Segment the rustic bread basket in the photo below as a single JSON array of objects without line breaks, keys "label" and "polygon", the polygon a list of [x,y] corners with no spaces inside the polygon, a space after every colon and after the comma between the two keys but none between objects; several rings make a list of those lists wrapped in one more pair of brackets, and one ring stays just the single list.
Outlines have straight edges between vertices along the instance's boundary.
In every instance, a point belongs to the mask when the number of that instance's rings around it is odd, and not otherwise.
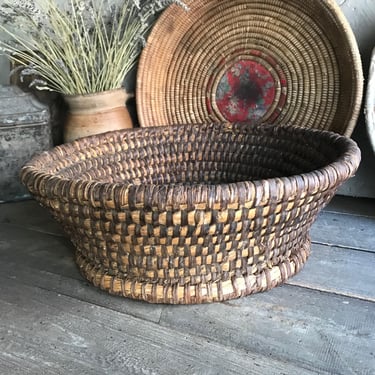
[{"label": "rustic bread basket", "polygon": [[360,152],[353,140],[328,132],[309,129],[266,125],[254,126],[235,124],[204,124],[144,128],[107,133],[82,139],[58,147],[33,158],[21,171],[22,181],[41,204],[49,209],[62,226],[76,247],[76,261],[82,273],[89,281],[110,293],[157,303],[198,303],[226,300],[269,289],[283,282],[300,270],[308,257],[310,245],[309,230],[320,209],[330,201],[339,185],[354,173],[360,161]]}]

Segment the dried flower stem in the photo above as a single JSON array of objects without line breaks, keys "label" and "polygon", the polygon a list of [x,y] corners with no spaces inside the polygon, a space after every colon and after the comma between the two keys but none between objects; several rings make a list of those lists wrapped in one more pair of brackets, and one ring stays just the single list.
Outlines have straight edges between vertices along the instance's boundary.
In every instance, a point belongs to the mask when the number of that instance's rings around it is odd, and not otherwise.
[{"label": "dried flower stem", "polygon": [[[93,1],[69,0],[69,4],[61,7],[53,0],[32,0],[26,3],[20,0],[8,0],[0,6],[0,29],[12,39],[8,41],[0,41],[0,51],[16,63],[26,67],[23,71],[24,76],[36,73],[39,77],[32,84],[38,88],[51,90],[70,95],[92,93],[121,87],[125,76],[136,64],[141,46],[153,16],[171,3],[187,7],[181,0],[158,1],[121,0],[121,5],[110,5],[108,0],[99,1],[99,5]],[[16,24],[20,27],[16,32],[11,29],[10,24]]]}]

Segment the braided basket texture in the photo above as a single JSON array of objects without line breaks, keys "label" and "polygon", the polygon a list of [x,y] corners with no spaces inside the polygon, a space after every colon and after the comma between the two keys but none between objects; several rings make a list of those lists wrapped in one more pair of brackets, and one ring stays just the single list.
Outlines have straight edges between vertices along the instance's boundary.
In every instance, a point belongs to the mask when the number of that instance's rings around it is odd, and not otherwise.
[{"label": "braided basket texture", "polygon": [[76,261],[83,275],[93,284],[113,294],[156,303],[197,303],[227,300],[272,288],[286,280],[300,270],[308,257],[310,245],[309,230],[321,208],[329,202],[339,185],[354,173],[360,163],[360,151],[352,140],[330,132],[294,127],[283,127],[271,125],[254,126],[235,124],[200,124],[142,128],[107,133],[78,140],[34,157],[21,171],[21,179],[38,201],[50,210],[55,218],[60,222],[76,248]]},{"label": "braided basket texture", "polygon": [[246,121],[285,124],[292,123],[303,127],[323,129],[350,136],[357,121],[361,106],[363,90],[363,75],[360,53],[352,30],[336,0],[185,0],[190,9],[186,11],[176,5],[169,6],[156,22],[148,38],[140,59],[137,77],[137,110],[140,126],[214,122],[239,122]]}]

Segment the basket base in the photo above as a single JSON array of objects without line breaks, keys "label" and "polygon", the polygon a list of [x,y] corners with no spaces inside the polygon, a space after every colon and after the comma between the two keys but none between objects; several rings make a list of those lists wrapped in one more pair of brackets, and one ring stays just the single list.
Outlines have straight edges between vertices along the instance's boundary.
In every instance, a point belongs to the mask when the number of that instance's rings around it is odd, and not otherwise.
[{"label": "basket base", "polygon": [[283,262],[268,269],[264,270],[258,274],[238,277],[236,276],[229,280],[224,281],[220,280],[214,282],[197,284],[197,285],[164,284],[147,282],[142,282],[136,279],[109,275],[104,268],[92,263],[78,251],[76,255],[76,262],[80,269],[81,274],[91,283],[95,286],[111,294],[148,302],[153,303],[176,304],[193,304],[217,302],[233,299],[268,290],[281,284],[300,271],[306,262],[310,252],[310,240],[308,237],[302,244],[299,250],[293,252],[289,258]]}]

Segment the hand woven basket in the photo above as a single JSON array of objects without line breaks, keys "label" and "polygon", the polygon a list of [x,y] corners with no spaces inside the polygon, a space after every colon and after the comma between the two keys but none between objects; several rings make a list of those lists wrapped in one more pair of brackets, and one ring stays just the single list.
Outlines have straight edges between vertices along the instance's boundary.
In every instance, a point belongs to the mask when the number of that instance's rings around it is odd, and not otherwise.
[{"label": "hand woven basket", "polygon": [[257,126],[234,124],[203,124],[133,129],[108,133],[81,139],[36,156],[21,171],[22,181],[41,204],[49,209],[62,226],[76,247],[76,261],[83,275],[93,284],[113,294],[156,303],[197,303],[227,300],[272,288],[286,280],[300,270],[308,257],[310,245],[309,230],[320,209],[330,201],[339,185],[354,173],[360,163],[360,151],[352,140],[329,132],[302,128],[265,125]]},{"label": "hand woven basket", "polygon": [[348,22],[335,0],[186,0],[189,12],[174,4],[167,8],[154,25],[140,59],[137,77],[137,112],[141,126],[214,122],[238,122],[247,121],[263,123],[292,124],[305,127],[323,129],[350,136],[356,124],[361,106],[363,91],[363,76],[361,58],[354,35]]}]

